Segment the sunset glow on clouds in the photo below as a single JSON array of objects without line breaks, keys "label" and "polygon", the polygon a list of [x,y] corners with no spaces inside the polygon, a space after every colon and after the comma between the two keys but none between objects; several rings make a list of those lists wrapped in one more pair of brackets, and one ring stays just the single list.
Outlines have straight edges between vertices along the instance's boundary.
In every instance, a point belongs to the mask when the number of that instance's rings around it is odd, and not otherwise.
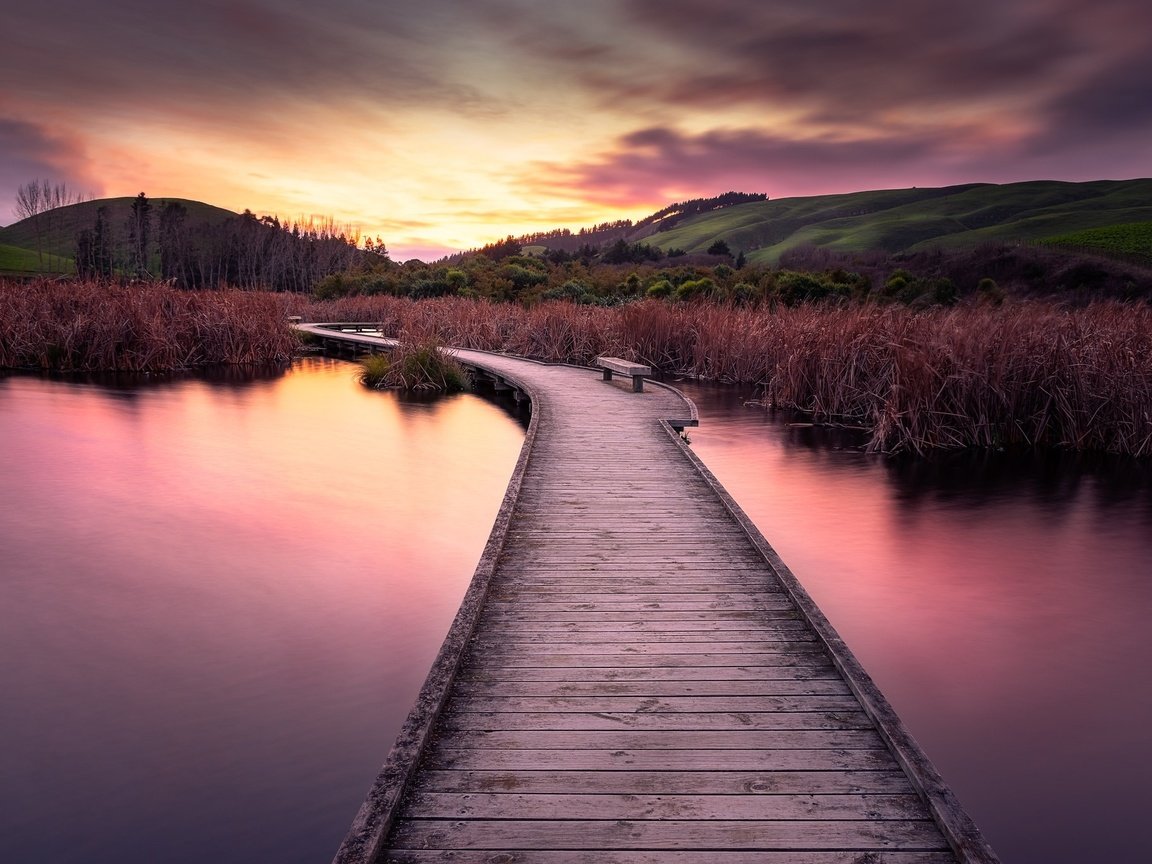
[{"label": "sunset glow on clouds", "polygon": [[1142,177],[1152,173],[1152,6],[1141,0],[871,0],[583,0],[419,0],[207,0],[179,4],[161,0],[14,0],[6,5],[7,43],[0,62],[0,223],[11,222],[10,203],[19,184],[42,177],[96,194],[195,198],[234,210],[331,217],[382,237],[397,258],[435,256],[516,233],[642,216],[673,201],[737,190],[784,196],[961,182]]}]

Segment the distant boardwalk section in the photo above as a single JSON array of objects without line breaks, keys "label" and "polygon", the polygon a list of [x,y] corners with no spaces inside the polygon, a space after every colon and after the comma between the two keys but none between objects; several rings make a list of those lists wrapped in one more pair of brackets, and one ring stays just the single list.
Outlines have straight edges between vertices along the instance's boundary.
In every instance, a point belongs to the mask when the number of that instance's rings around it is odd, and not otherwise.
[{"label": "distant boardwalk section", "polygon": [[[600,371],[545,365],[483,352],[459,351],[459,360],[530,397],[533,416],[518,465],[472,585],[408,721],[336,859],[339,864],[543,862],[547,864],[752,864],[936,864],[998,860],[875,686],[770,546],[672,428],[695,424],[695,408],[678,392],[651,382],[639,393],[626,378],[604,382]],[[326,337],[380,344],[373,336],[350,334]]]}]

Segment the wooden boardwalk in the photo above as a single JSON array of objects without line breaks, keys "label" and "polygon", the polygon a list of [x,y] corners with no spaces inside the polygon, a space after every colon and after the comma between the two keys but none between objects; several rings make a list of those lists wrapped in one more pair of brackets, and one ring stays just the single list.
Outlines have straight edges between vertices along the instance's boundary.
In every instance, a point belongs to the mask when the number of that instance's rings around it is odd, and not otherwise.
[{"label": "wooden boardwalk", "polygon": [[666,421],[694,417],[691,402],[659,385],[634,394],[627,381],[603,382],[597,372],[461,351],[460,359],[529,394],[534,410],[523,453],[473,584],[408,722],[336,859],[339,863],[540,862],[547,864],[673,864],[774,862],[796,864],[995,862],[996,857],[855,659],[768,544]]}]

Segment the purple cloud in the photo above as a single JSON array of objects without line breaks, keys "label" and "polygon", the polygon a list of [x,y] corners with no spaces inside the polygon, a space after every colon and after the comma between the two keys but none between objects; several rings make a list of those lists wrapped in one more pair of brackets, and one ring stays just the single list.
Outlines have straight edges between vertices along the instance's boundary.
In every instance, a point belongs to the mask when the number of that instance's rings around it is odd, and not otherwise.
[{"label": "purple cloud", "polygon": [[57,0],[49,6],[18,1],[17,8],[6,14],[6,25],[23,36],[7,45],[0,66],[8,81],[16,81],[21,96],[70,101],[79,115],[99,115],[109,111],[222,119],[222,115],[237,115],[249,122],[281,116],[311,102],[399,106],[432,101],[465,113],[500,109],[468,81],[454,81],[441,70],[437,32],[452,6],[445,0],[429,0],[411,5],[415,14],[407,15],[394,4],[341,0],[326,5],[298,0],[203,0],[193,3],[140,0]]},{"label": "purple cloud", "polygon": [[82,145],[74,138],[54,134],[35,124],[0,116],[0,199],[4,208],[0,213],[0,224],[9,224],[16,219],[11,207],[19,187],[34,180],[41,179],[56,183],[64,183],[74,191],[97,193],[101,192],[101,184],[94,177]]},{"label": "purple cloud", "polygon": [[[756,129],[720,130],[693,135],[659,125],[622,136],[612,147],[580,164],[534,164],[520,182],[538,194],[585,198],[606,206],[641,208],[691,197],[712,195],[731,190],[768,193],[773,198],[916,186],[932,186],[971,182],[1006,182],[1052,176],[1053,156],[1030,145],[1009,150],[995,142],[982,143],[981,129],[954,130],[852,140],[830,138],[797,140]],[[1102,172],[1073,147],[1061,152],[1066,179],[1128,178],[1136,174],[1118,161],[1117,172]]]}]

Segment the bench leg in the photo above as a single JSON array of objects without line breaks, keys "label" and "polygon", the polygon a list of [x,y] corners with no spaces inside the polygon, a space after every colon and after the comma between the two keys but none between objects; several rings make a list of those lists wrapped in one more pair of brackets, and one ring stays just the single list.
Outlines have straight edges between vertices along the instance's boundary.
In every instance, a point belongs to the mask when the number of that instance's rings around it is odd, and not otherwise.
[{"label": "bench leg", "polygon": [[607,368],[603,368],[603,381],[609,381],[613,380],[613,375],[612,370]]},{"label": "bench leg", "polygon": [[632,375],[633,383],[633,392],[640,393],[638,392],[643,392],[643,383],[644,379],[642,375]]}]

